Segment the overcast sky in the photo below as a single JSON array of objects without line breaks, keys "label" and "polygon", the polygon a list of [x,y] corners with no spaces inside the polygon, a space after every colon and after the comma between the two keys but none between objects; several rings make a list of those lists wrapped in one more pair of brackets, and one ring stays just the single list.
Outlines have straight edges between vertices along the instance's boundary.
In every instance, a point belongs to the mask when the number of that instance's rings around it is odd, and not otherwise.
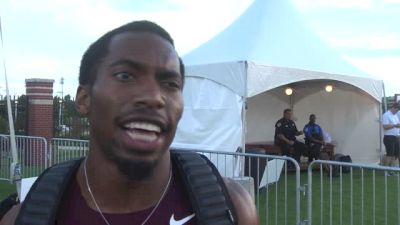
[{"label": "overcast sky", "polygon": [[[61,77],[65,78],[64,93],[74,95],[77,85],[78,69],[81,56],[90,43],[109,30],[130,21],[138,19],[147,19],[157,22],[169,31],[175,40],[178,53],[183,55],[216,35],[232,22],[254,1],[251,0],[92,0],[0,0],[0,14],[2,22],[4,49],[0,49],[0,56],[5,58],[10,87],[10,94],[21,94],[25,92],[24,80],[28,78],[55,79],[54,94],[59,95],[61,90],[60,81]],[[344,58],[357,67],[376,77],[385,81],[387,96],[400,92],[400,0],[287,0],[292,2],[312,29]],[[5,94],[4,70],[1,64],[0,94]]]}]

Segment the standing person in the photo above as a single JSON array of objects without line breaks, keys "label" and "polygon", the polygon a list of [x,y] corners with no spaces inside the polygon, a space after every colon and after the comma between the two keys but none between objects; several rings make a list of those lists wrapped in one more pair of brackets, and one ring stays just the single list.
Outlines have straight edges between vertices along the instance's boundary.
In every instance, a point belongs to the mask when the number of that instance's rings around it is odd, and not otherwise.
[{"label": "standing person", "polygon": [[[400,111],[398,109],[398,112],[396,114],[400,122]],[[400,102],[397,102],[398,106],[400,103]]]},{"label": "standing person", "polygon": [[[72,225],[129,225],[189,225],[200,224],[199,219],[203,214],[197,214],[199,208],[208,199],[202,199],[201,205],[196,197],[203,194],[188,188],[192,184],[184,179],[188,174],[182,169],[170,149],[183,109],[182,92],[184,81],[184,67],[174,47],[173,41],[168,33],[158,25],[147,21],[136,21],[122,26],[105,34],[90,46],[82,58],[76,100],[76,107],[79,113],[88,117],[90,124],[90,149],[87,157],[73,164],[76,170],[68,170],[68,174],[72,178],[66,182],[59,204],[44,199],[40,204],[32,205],[33,197],[42,198],[48,194],[35,195],[32,189],[23,204],[15,207],[8,213],[0,224],[14,225],[15,216],[18,224],[30,224],[29,218],[42,219],[34,216],[39,212],[44,218],[51,212],[50,222],[45,224]],[[223,216],[209,224],[216,224],[227,218],[234,224],[236,211],[238,225],[252,225],[259,224],[255,206],[250,196],[239,184],[225,179],[220,188],[226,190],[232,202],[234,211],[223,208],[214,208],[211,214],[209,208],[204,214],[211,215],[222,210]],[[57,176],[49,176],[44,179],[40,177],[32,188],[39,189],[43,186],[50,185],[47,191],[53,193],[54,186],[45,182],[49,179],[59,183]],[[42,209],[42,205],[55,204],[54,208]],[[64,172],[65,163],[55,169]],[[197,184],[203,184],[200,179]]]},{"label": "standing person", "polygon": [[[292,119],[292,109],[285,109],[283,113],[283,117],[276,122],[275,127],[275,134],[274,141],[275,139],[275,144],[281,147],[283,155],[290,156],[294,158],[299,164],[301,155],[307,151],[307,148],[304,143],[298,141],[295,137],[303,134],[303,132],[298,130],[295,123]],[[289,153],[291,148],[295,148],[293,154]]]},{"label": "standing person", "polygon": [[307,145],[308,149],[308,162],[311,163],[314,159],[318,159],[320,155],[322,147],[325,145],[324,139],[323,132],[322,128],[317,124],[316,123],[316,116],[312,113],[309,117],[309,123],[304,126],[303,130],[305,137],[305,144]]},{"label": "standing person", "polygon": [[399,156],[400,150],[399,140],[400,132],[400,122],[397,114],[399,110],[399,103],[393,103],[388,111],[383,114],[382,119],[382,125],[384,130],[384,134],[383,141],[385,146],[386,152],[386,157],[384,157],[383,164],[386,166],[393,166],[397,158],[400,162]]}]

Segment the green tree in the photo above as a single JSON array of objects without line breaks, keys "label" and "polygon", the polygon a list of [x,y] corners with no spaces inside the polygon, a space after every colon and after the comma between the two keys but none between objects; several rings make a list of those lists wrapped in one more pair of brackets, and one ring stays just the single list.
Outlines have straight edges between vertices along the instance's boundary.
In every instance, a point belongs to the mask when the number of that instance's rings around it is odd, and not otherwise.
[{"label": "green tree", "polygon": [[[54,118],[55,136],[57,137],[70,138],[87,139],[89,134],[88,129],[89,131],[88,124],[88,120],[77,112],[75,108],[75,103],[74,99],[72,99],[70,95],[66,95],[62,100],[59,96],[55,96],[53,100],[54,108]],[[61,114],[59,113],[61,109]]]},{"label": "green tree", "polygon": [[[26,135],[27,133],[28,112],[28,100],[26,95],[22,95],[18,97],[17,102],[14,101],[14,107],[16,106],[17,106],[17,115],[15,119],[14,117],[15,125],[16,134],[21,135]],[[14,112],[15,112],[15,108],[14,108]]]},{"label": "green tree", "polygon": [[8,133],[8,125],[7,120],[0,115],[0,134],[4,134]]}]

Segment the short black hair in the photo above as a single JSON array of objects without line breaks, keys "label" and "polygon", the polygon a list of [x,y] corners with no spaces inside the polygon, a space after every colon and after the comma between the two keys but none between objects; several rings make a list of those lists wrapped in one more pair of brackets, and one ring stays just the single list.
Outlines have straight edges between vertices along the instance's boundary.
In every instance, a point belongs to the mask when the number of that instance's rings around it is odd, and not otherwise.
[{"label": "short black hair", "polygon": [[285,114],[292,111],[292,109],[288,108],[284,110],[284,114]]},{"label": "short black hair", "polygon": [[[174,42],[169,33],[163,28],[157,24],[150,21],[143,20],[139,21],[134,21],[121,26],[108,32],[102,36],[96,41],[92,43],[83,55],[81,62],[79,73],[79,84],[84,85],[93,85],[96,77],[97,68],[101,61],[106,55],[108,52],[108,47],[110,42],[113,37],[119,34],[126,32],[149,32],[158,35],[167,41],[174,47]],[[182,78],[182,84],[184,80],[184,64],[179,56],[180,71]]]},{"label": "short black hair", "polygon": [[316,117],[315,114],[310,114],[309,117],[311,120],[311,117]]}]

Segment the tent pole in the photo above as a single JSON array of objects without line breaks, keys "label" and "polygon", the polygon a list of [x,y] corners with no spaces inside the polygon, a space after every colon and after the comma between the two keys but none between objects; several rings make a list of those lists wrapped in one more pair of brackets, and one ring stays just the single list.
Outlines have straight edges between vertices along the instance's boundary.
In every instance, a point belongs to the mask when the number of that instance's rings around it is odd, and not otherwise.
[{"label": "tent pole", "polygon": [[294,107],[293,104],[293,94],[289,96],[289,98],[290,104],[289,102],[290,106],[290,108],[293,112],[294,109],[292,108]]},{"label": "tent pole", "polygon": [[383,82],[382,81],[383,93],[383,97],[384,111],[385,113],[387,110],[387,101],[386,97],[385,86]]},{"label": "tent pole", "polygon": [[384,153],[382,147],[383,143],[382,136],[383,131],[381,130],[383,129],[382,122],[382,113],[383,115],[382,109],[382,105],[383,103],[384,111],[385,113],[387,110],[387,103],[386,98],[385,87],[384,82],[382,82],[383,98],[383,102],[381,101],[379,105],[379,133],[380,147],[379,145],[380,153],[380,165],[383,165],[383,161]]},{"label": "tent pole", "polygon": [[242,61],[244,64],[245,73],[244,86],[244,96],[242,96],[242,103],[243,101],[242,110],[242,144],[242,153],[245,153],[245,144],[246,140],[247,124],[246,120],[247,106],[247,88],[248,70],[248,62],[246,61]]},{"label": "tent pole", "polygon": [[[242,153],[245,153],[246,151],[245,147],[246,139],[247,125],[246,121],[247,101],[247,87],[248,69],[248,65],[247,61],[242,61],[244,64],[245,69],[244,74],[245,74],[244,85],[244,96],[242,96],[242,133],[241,148]],[[241,165],[240,172],[240,176],[244,176],[244,161],[239,164]]]},{"label": "tent pole", "polygon": [[381,122],[382,124],[382,102],[380,102],[378,103],[379,111],[379,119],[378,123],[379,127],[379,140],[380,146],[379,144],[380,160],[380,165],[383,165],[383,156],[384,158],[383,154],[382,143],[383,145],[382,136],[382,127],[383,129]]}]

